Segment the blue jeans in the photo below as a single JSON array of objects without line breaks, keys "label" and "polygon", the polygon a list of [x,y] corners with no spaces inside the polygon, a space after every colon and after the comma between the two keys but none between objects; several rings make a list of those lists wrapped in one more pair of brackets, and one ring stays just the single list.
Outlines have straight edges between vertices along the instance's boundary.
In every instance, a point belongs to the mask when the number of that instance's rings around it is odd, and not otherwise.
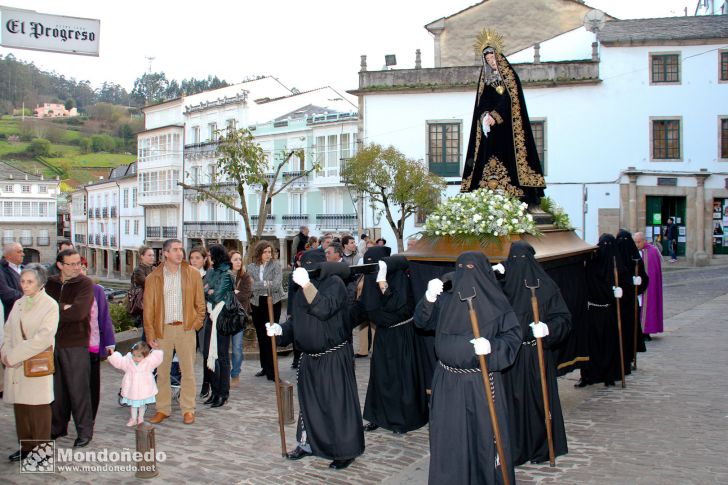
[{"label": "blue jeans", "polygon": [[244,359],[243,352],[243,331],[240,331],[231,337],[232,353],[232,360],[231,377],[238,377],[241,371],[242,363]]},{"label": "blue jeans", "polygon": [[676,252],[677,241],[675,240],[668,240],[668,249],[670,257],[673,261],[677,259]]}]

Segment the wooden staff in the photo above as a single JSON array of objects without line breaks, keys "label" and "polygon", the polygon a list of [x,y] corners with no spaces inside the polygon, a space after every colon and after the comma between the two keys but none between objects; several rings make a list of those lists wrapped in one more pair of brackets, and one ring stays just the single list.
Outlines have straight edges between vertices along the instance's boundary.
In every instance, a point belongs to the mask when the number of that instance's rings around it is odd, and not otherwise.
[{"label": "wooden staff", "polygon": [[[634,285],[634,338],[633,345],[634,357],[632,366],[633,370],[637,370],[637,353],[638,331],[641,327],[639,317],[638,285]],[[639,268],[639,264],[640,258],[633,259],[635,262],[635,276],[638,277],[640,276]]]},{"label": "wooden staff", "polygon": [[[622,384],[622,388],[626,387],[625,377],[624,360],[624,353],[622,335],[621,308],[620,310],[620,299],[615,297],[615,301],[617,313],[618,330],[619,338],[620,362],[621,378]],[[613,263],[614,285],[617,288],[619,284],[618,271],[616,263],[616,257],[613,257]]]},{"label": "wooden staff", "polygon": [[[484,355],[479,355],[480,366],[488,404],[491,423],[493,429],[504,485],[510,485],[510,478],[507,467],[496,412],[494,400],[491,391],[491,383],[487,366],[486,360]],[[472,301],[476,296],[476,289],[473,287],[474,294],[464,299],[458,291],[459,301],[466,301],[468,305],[469,313],[473,332],[475,339],[480,338],[479,325]]]},{"label": "wooden staff", "polygon": [[[279,374],[277,354],[277,345],[275,336],[271,336],[273,361],[276,398],[279,426],[279,430],[281,442],[281,446],[282,458],[287,456],[284,422],[282,397],[279,382]],[[272,292],[272,288],[269,286],[267,297],[268,314],[271,325],[275,323],[273,307]]]},{"label": "wooden staff", "polygon": [[[547,439],[549,454],[549,462],[551,467],[555,467],[555,456],[552,431],[552,424],[548,391],[547,386],[545,361],[544,357],[542,339],[538,336],[536,340],[541,382],[541,386],[545,419],[545,423],[547,435]],[[534,320],[537,324],[540,320],[537,297],[536,294],[536,289],[540,287],[540,280],[537,280],[536,286],[529,286],[527,281],[524,281],[525,286],[531,290],[531,303]]]}]

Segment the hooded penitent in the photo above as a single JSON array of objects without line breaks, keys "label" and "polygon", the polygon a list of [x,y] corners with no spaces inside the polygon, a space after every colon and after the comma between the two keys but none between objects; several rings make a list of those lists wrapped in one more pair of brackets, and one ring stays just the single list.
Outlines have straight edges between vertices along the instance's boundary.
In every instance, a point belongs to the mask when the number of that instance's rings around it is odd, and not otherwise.
[{"label": "hooded penitent", "polygon": [[630,232],[621,228],[616,237],[616,244],[624,269],[624,275],[620,274],[620,284],[623,289],[623,296],[620,302],[623,332],[622,331],[625,365],[625,370],[627,374],[631,373],[631,364],[634,358],[635,342],[635,324],[637,328],[637,351],[642,352],[646,351],[639,315],[639,308],[637,308],[637,319],[635,323],[635,286],[632,279],[638,272],[642,282],[637,288],[638,294],[643,294],[649,284],[649,277],[646,273],[643,260]]}]

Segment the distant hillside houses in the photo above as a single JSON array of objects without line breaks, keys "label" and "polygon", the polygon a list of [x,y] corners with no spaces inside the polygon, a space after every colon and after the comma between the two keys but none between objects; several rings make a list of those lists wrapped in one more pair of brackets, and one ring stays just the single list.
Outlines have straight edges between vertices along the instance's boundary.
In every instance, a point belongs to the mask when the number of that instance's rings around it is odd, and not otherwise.
[{"label": "distant hillside houses", "polygon": [[34,111],[35,117],[40,118],[70,117],[78,116],[77,108],[74,107],[69,110],[65,108],[65,104],[55,103],[43,103],[43,105],[38,105]]}]

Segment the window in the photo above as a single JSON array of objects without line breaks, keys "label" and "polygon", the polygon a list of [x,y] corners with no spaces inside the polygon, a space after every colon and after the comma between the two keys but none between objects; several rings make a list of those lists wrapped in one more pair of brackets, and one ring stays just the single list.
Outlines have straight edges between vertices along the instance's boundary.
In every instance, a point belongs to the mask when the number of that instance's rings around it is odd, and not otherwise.
[{"label": "window", "polygon": [[661,120],[652,120],[652,158],[656,160],[681,160],[680,119]]},{"label": "window", "polygon": [[215,140],[217,136],[215,132],[217,131],[217,124],[213,122],[208,124],[208,141],[213,141]]},{"label": "window", "polygon": [[193,126],[192,129],[192,143],[195,144],[199,144],[200,142],[200,127],[198,126]]},{"label": "window", "polygon": [[228,119],[226,122],[226,129],[228,132],[228,133],[235,130],[236,128],[236,120],[234,119]]},{"label": "window", "polygon": [[10,193],[14,192],[14,185],[10,184],[6,185],[5,186],[5,192],[9,192]]},{"label": "window", "polygon": [[48,215],[48,203],[44,202],[39,203],[38,212],[38,216],[43,217],[49,216]]},{"label": "window", "polygon": [[139,233],[139,220],[134,220],[134,235],[138,235]]},{"label": "window", "polygon": [[207,204],[207,208],[208,216],[207,220],[212,222],[216,221],[216,203],[214,202],[208,202]]},{"label": "window", "polygon": [[320,176],[324,176],[325,156],[325,136],[317,136],[315,146],[315,163],[322,169],[316,174]]},{"label": "window", "polygon": [[31,215],[31,203],[29,202],[22,202],[22,214],[21,212],[22,217],[30,217]]},{"label": "window", "polygon": [[39,188],[39,193],[43,193],[43,194],[47,193],[47,189],[48,187],[44,185],[40,185]]},{"label": "window", "polygon": [[340,141],[341,147],[341,158],[344,160],[351,158],[350,134],[346,133],[341,135]]},{"label": "window", "polygon": [[128,208],[129,206],[129,189],[127,188],[123,190],[123,206],[124,208]]},{"label": "window", "polygon": [[133,188],[132,189],[132,207],[137,207],[137,188],[135,187]]},{"label": "window", "polygon": [[302,193],[289,193],[289,214],[293,214],[297,215],[302,213]]},{"label": "window", "polygon": [[546,176],[546,145],[545,141],[546,131],[546,120],[532,119],[531,122],[531,127],[534,141],[541,165],[542,172]]},{"label": "window", "polygon": [[680,54],[651,54],[651,83],[655,84],[664,83],[680,83]]},{"label": "window", "polygon": [[7,201],[6,200],[3,204],[3,216],[4,216],[8,217],[13,216],[13,202]]},{"label": "window", "polygon": [[720,81],[728,81],[728,51],[720,51]]},{"label": "window", "polygon": [[126,220],[125,221],[125,228],[124,233],[125,235],[129,235],[130,233],[130,220],[128,219]]},{"label": "window", "polygon": [[720,121],[720,158],[724,159],[728,159],[728,118],[722,118]]},{"label": "window", "polygon": [[210,184],[214,183],[215,179],[215,165],[211,164],[207,166],[207,172],[208,183]]},{"label": "window", "polygon": [[22,193],[30,193],[31,191],[31,186],[29,185],[22,185],[21,188]]},{"label": "window", "polygon": [[326,176],[334,176],[338,175],[338,167],[339,163],[338,156],[338,152],[337,135],[329,135],[327,142],[326,169]]},{"label": "window", "polygon": [[428,159],[430,171],[438,175],[446,177],[453,176],[458,176],[460,173],[460,165],[461,127],[461,123],[440,123],[434,122],[428,124]]}]

